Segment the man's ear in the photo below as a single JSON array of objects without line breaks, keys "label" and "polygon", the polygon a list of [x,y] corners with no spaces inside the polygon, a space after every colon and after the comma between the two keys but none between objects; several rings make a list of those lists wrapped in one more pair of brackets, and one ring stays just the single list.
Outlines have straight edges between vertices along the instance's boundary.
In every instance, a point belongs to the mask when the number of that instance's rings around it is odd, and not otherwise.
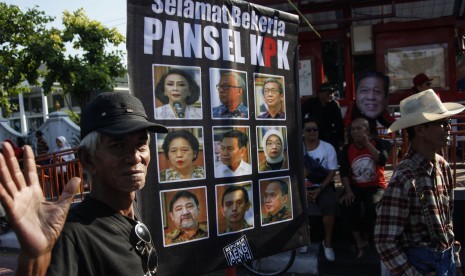
[{"label": "man's ear", "polygon": [[414,130],[416,136],[420,136],[429,135],[428,131],[426,126],[422,124],[418,125],[413,126]]},{"label": "man's ear", "polygon": [[286,203],[288,202],[289,195],[287,194],[283,196],[283,202]]},{"label": "man's ear", "polygon": [[247,148],[248,147],[244,146],[240,148],[241,156],[244,157],[242,158],[247,157]]},{"label": "man's ear", "polygon": [[92,171],[94,167],[93,164],[92,156],[90,154],[87,149],[81,148],[79,148],[78,153],[79,158],[82,165],[84,169],[85,169],[90,173],[92,174]]}]

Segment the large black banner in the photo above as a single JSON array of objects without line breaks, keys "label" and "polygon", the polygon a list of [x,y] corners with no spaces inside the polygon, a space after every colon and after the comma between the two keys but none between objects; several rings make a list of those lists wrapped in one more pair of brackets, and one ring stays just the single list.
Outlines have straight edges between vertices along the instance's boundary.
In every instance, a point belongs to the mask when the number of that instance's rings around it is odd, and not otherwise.
[{"label": "large black banner", "polygon": [[128,22],[127,35],[129,82],[131,91],[143,101],[147,113],[151,119],[168,127],[169,133],[152,136],[152,156],[146,186],[138,195],[144,223],[150,228],[159,256],[159,275],[196,275],[238,264],[252,259],[267,256],[308,244],[307,220],[304,209],[306,199],[302,168],[302,140],[300,134],[300,107],[297,83],[297,40],[298,16],[241,1],[128,0]]}]

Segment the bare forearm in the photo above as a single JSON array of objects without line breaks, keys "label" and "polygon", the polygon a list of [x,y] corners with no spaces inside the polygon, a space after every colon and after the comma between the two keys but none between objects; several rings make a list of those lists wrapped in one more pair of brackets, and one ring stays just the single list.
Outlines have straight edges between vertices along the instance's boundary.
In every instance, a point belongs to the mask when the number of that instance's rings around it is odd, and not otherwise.
[{"label": "bare forearm", "polygon": [[324,188],[330,185],[330,184],[336,173],[335,171],[330,171],[329,173],[322,183],[322,188]]},{"label": "bare forearm", "polygon": [[347,177],[341,177],[341,181],[343,186],[346,191],[351,191],[350,183],[350,179]]},{"label": "bare forearm", "polygon": [[366,145],[366,149],[368,150],[372,157],[374,161],[378,163],[379,161],[380,152],[378,150],[375,146],[368,142]]},{"label": "bare forearm", "polygon": [[18,260],[18,267],[16,273],[17,276],[36,276],[45,275],[46,272],[51,260],[51,252],[48,252],[42,255],[38,256],[31,256],[24,252],[20,252]]}]

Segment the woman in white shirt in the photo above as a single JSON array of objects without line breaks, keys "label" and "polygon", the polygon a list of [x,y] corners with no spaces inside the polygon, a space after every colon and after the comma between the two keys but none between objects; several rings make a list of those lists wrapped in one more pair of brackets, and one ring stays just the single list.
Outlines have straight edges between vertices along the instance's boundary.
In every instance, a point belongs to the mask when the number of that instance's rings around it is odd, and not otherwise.
[{"label": "woman in white shirt", "polygon": [[194,103],[198,101],[200,97],[200,87],[189,73],[183,70],[174,68],[172,69],[161,78],[155,89],[155,97],[165,105],[155,108],[155,119],[202,119],[202,112],[201,108],[195,107]]},{"label": "woman in white shirt", "polygon": [[[58,136],[56,139],[57,148],[54,151],[54,156],[51,161],[53,163],[64,163],[71,160],[75,159],[75,156],[70,145],[64,136]],[[67,171],[67,165],[62,165],[56,168],[59,175],[57,180],[58,182],[58,190],[54,191],[58,194],[56,195],[61,195],[63,188],[65,184],[68,180]],[[64,153],[59,153],[63,151],[67,151]]]},{"label": "woman in white shirt", "polygon": [[[69,161],[75,159],[75,155],[74,154],[71,150],[72,149],[71,146],[67,140],[64,136],[58,136],[56,139],[57,148],[54,151],[54,153],[63,151],[68,150],[70,150],[68,154],[68,152],[65,154],[57,156],[57,158],[61,158],[61,162],[64,162]],[[66,166],[62,166],[63,173],[64,172],[66,172]]]},{"label": "woman in white shirt", "polygon": [[307,196],[309,207],[315,207],[320,209],[322,215],[322,219],[324,230],[324,239],[322,242],[323,249],[325,256],[328,261],[335,261],[335,256],[332,243],[332,237],[334,228],[336,209],[338,204],[338,200],[336,194],[333,179],[338,169],[338,164],[336,152],[332,145],[324,141],[319,139],[319,128],[317,118],[307,117],[303,119],[302,125],[305,154],[311,157],[323,166],[329,172],[326,176],[320,183],[312,182],[312,172],[306,169],[306,174]]}]

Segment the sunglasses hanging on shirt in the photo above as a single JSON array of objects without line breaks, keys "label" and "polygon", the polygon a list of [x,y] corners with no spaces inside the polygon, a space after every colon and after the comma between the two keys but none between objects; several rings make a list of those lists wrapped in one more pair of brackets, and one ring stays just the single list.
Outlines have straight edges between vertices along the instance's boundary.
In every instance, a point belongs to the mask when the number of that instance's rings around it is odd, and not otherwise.
[{"label": "sunglasses hanging on shirt", "polygon": [[139,256],[146,260],[147,268],[151,275],[155,275],[157,271],[158,261],[158,257],[154,246],[153,245],[151,236],[149,231],[145,224],[138,222],[134,227],[131,232],[130,241],[134,247]]}]

